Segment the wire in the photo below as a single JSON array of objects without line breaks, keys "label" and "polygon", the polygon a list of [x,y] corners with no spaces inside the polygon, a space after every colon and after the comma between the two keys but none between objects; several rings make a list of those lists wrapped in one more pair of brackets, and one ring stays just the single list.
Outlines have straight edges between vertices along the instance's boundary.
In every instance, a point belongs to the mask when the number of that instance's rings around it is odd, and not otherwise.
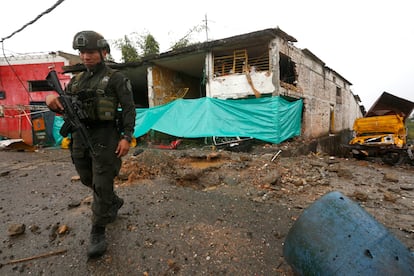
[{"label": "wire", "polygon": [[21,79],[18,75],[14,68],[11,64],[6,56],[5,51],[4,45],[4,41],[12,37],[16,34],[22,31],[28,26],[34,23],[38,20],[44,15],[51,12],[52,11],[58,6],[66,0],[58,0],[54,5],[46,10],[40,14],[34,19],[30,21],[24,25],[19,29],[15,31],[8,36],[3,38],[0,40],[3,56],[6,62],[13,72],[16,77],[19,81],[26,91],[31,102],[32,98],[28,90]]},{"label": "wire", "polygon": [[20,32],[26,28],[28,26],[34,23],[44,15],[52,11],[63,2],[65,1],[63,0],[58,0],[54,5],[42,13],[37,16],[36,18],[29,22],[24,25],[19,29],[10,34],[10,35],[3,38],[2,38],[0,42],[4,42],[5,40],[10,38],[14,36],[16,34]]},{"label": "wire", "polygon": [[9,67],[12,71],[13,73],[16,77],[25,90],[28,95],[28,96],[31,102],[33,100],[29,92],[29,91],[20,77],[17,73],[13,66],[8,59],[5,54],[4,49],[4,43],[5,42],[1,41],[3,53],[4,58]]}]

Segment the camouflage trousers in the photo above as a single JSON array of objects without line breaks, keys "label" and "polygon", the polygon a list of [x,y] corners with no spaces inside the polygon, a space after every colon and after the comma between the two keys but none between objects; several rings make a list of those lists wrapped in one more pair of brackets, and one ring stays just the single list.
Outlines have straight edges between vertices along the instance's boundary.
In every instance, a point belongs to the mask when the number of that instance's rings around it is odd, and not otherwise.
[{"label": "camouflage trousers", "polygon": [[79,136],[76,132],[72,134],[73,139],[71,147],[71,152],[72,160],[83,184],[92,189],[93,193],[92,214],[92,225],[104,226],[113,220],[112,207],[119,199],[114,191],[114,179],[118,174],[121,167],[122,160],[116,156],[115,152],[119,141],[119,136],[116,127],[109,127],[89,128],[88,130],[91,143],[94,147],[95,154],[92,154],[88,148],[84,144]]}]

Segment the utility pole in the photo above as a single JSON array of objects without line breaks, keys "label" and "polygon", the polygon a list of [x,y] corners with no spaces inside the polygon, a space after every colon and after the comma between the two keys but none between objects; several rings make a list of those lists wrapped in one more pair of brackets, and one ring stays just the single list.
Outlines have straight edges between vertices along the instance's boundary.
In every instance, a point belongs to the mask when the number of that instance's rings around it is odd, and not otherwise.
[{"label": "utility pole", "polygon": [[209,41],[208,34],[208,23],[207,14],[205,14],[205,21],[204,19],[205,23],[205,27],[206,37],[206,41]]}]

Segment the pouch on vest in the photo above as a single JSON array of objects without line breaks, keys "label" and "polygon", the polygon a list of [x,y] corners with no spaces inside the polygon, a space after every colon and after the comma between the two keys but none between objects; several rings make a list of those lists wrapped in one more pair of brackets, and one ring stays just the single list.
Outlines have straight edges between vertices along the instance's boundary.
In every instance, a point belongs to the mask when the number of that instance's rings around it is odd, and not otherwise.
[{"label": "pouch on vest", "polygon": [[84,116],[79,116],[81,120],[92,121],[93,121],[97,120],[96,109],[96,99],[97,95],[96,91],[89,89],[85,90],[81,90],[77,92],[76,96],[74,96],[72,101],[73,105],[77,105],[78,109],[77,109],[79,113],[80,113]]},{"label": "pouch on vest", "polygon": [[98,96],[96,100],[97,101],[96,103],[97,119],[106,121],[109,120],[114,120],[115,118],[116,111],[116,107],[115,103],[116,101],[115,97],[107,96]]},{"label": "pouch on vest", "polygon": [[102,78],[97,88],[96,92],[97,96],[96,103],[96,109],[97,119],[100,120],[107,121],[114,120],[116,116],[117,102],[117,98],[113,96],[109,96],[106,92],[107,87],[111,76],[115,70],[109,70],[106,76]]}]

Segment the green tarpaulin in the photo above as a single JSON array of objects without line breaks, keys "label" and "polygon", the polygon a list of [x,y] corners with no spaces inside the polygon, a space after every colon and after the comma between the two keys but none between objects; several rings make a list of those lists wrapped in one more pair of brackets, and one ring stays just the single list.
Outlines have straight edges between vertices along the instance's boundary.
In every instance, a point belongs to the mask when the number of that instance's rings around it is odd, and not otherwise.
[{"label": "green tarpaulin", "polygon": [[[303,101],[301,100],[290,102],[280,97],[271,97],[248,99],[226,100],[205,97],[197,99],[179,99],[164,105],[151,108],[137,108],[136,124],[134,136],[139,137],[145,134],[151,129],[181,138],[193,138],[219,136],[240,137],[251,137],[276,144],[288,139],[301,134],[301,121]],[[59,116],[55,119],[55,129],[58,130],[61,124]]]}]

